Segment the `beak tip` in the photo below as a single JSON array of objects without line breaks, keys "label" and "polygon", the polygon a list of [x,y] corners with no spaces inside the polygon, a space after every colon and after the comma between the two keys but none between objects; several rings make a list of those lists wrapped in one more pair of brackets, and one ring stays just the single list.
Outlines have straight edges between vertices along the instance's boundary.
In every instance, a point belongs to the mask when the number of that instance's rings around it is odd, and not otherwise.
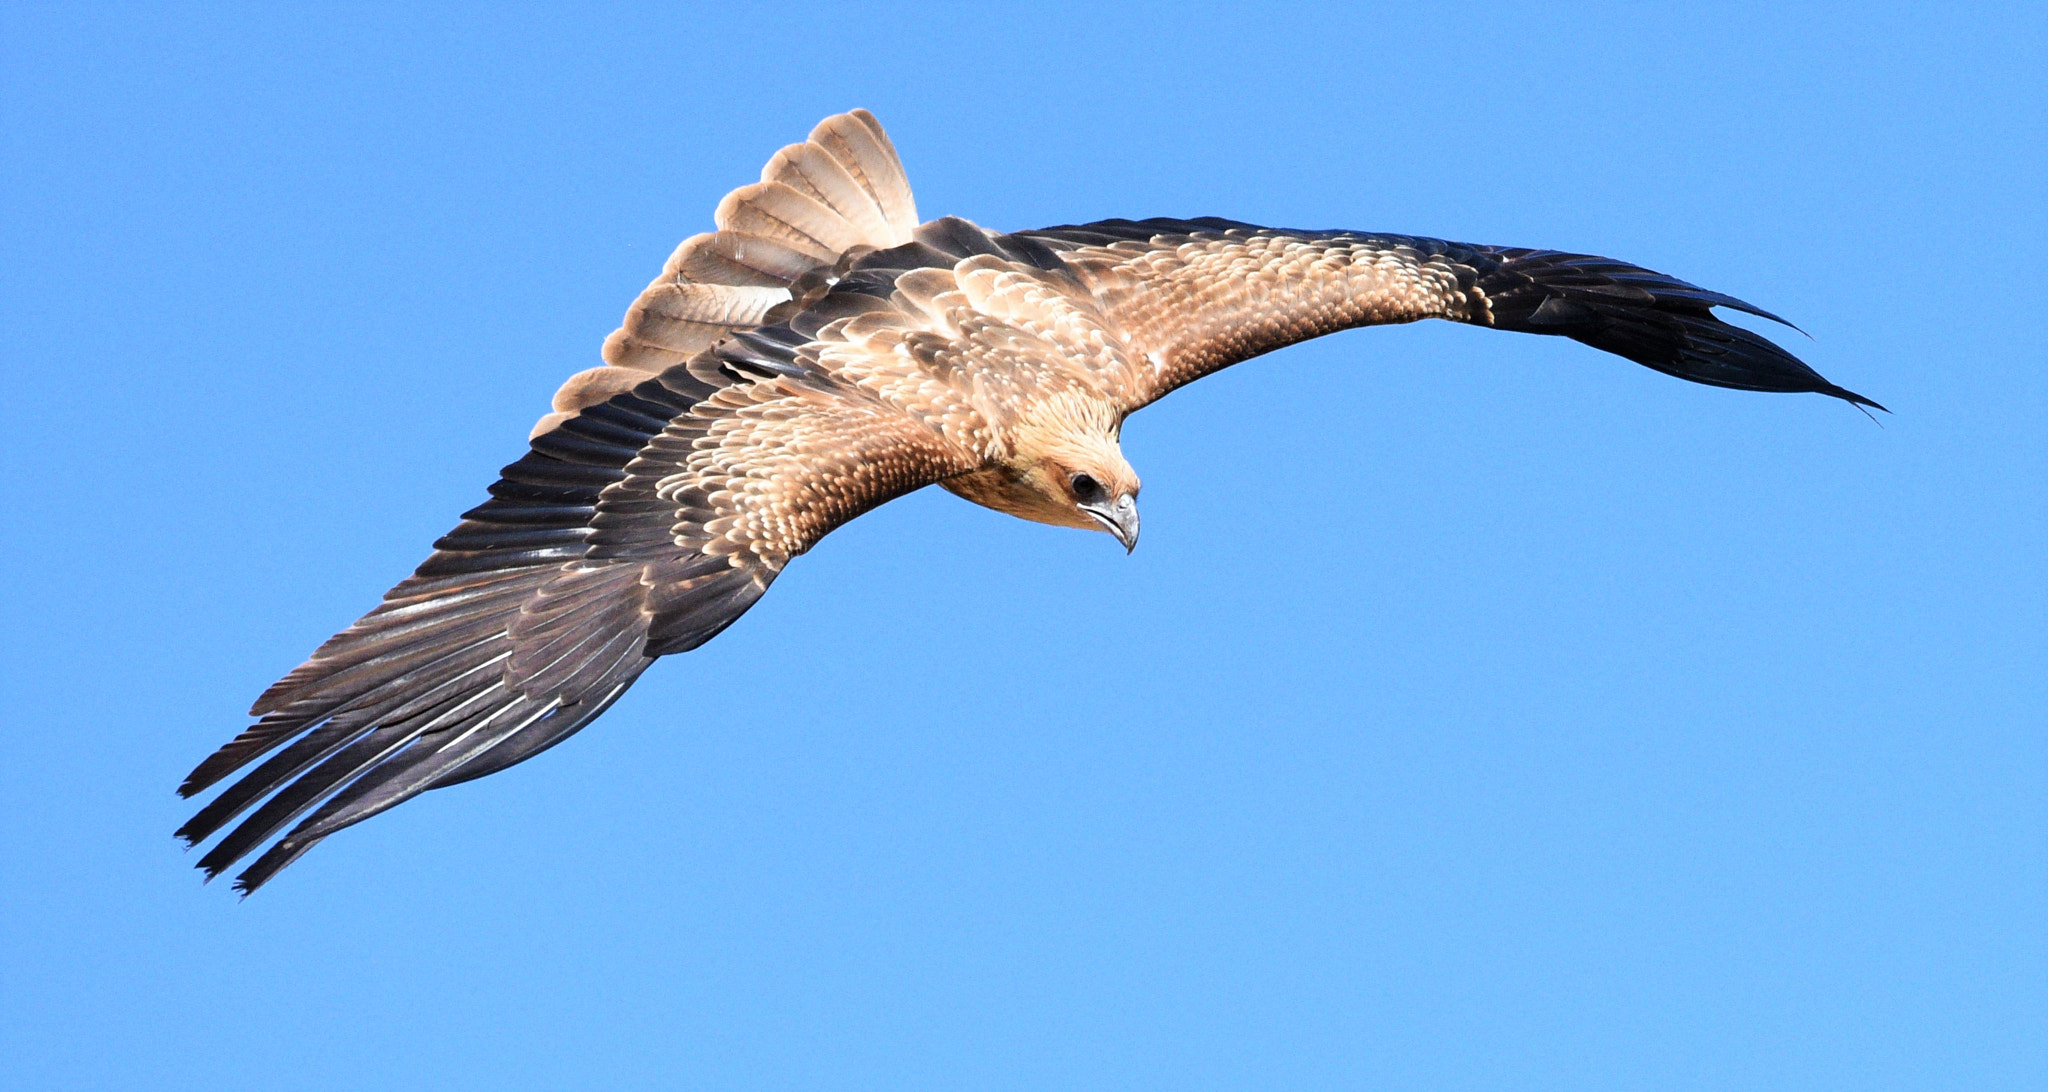
[{"label": "beak tip", "polygon": [[1090,505],[1082,506],[1082,510],[1095,519],[1100,525],[1100,529],[1109,533],[1125,546],[1127,555],[1134,551],[1139,537],[1139,521],[1135,509],[1127,504],[1118,509],[1112,510],[1105,507]]}]

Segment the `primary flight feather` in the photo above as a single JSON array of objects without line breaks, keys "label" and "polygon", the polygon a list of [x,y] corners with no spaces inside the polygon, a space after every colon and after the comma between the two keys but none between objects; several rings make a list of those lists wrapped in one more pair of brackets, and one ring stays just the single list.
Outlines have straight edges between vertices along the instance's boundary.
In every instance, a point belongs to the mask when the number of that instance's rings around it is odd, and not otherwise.
[{"label": "primary flight feather", "polygon": [[257,699],[254,724],[199,765],[179,789],[192,797],[267,754],[177,832],[194,846],[239,822],[198,861],[210,879],[270,841],[236,885],[252,892],[325,837],[420,793],[499,771],[559,742],[598,716],[657,658],[707,642],[751,607],[787,563],[841,523],[934,482],[965,499],[1033,521],[1108,532],[1130,550],[1139,538],[1138,477],[1118,447],[1123,418],[1183,384],[1266,351],[1342,329],[1431,318],[1572,338],[1686,380],[1745,390],[1824,393],[1860,406],[1883,407],[1831,383],[1768,340],[1715,318],[1714,306],[1776,318],[1739,300],[1609,258],[1374,233],[1269,229],[1220,219],[1123,221],[1000,234],[953,217],[920,223],[895,148],[869,112],[832,116],[717,207],[714,231],[684,241],[603,346],[604,365],[571,377],[530,436],[530,446],[409,579]]}]

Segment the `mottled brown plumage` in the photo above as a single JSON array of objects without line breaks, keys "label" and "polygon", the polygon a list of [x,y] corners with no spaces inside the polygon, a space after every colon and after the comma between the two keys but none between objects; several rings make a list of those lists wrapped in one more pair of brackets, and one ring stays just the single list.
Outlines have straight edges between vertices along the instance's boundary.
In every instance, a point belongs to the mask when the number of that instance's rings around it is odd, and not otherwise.
[{"label": "mottled brown plumage", "polygon": [[848,519],[927,484],[1035,522],[1102,530],[1135,545],[1139,480],[1117,445],[1123,418],[1186,382],[1283,345],[1350,327],[1438,318],[1527,332],[1562,334],[1692,381],[1753,390],[1816,391],[1870,407],[1763,338],[1714,318],[1716,305],[1771,317],[1737,300],[1611,259],[1368,233],[1275,230],[1220,220],[1115,221],[1003,235],[951,217],[919,225],[898,157],[873,116],[859,110],[829,119],[718,206],[715,231],[685,241],[603,346],[604,365],[572,376],[533,432],[530,448],[379,608],[331,639],[255,703],[256,723],[200,765],[180,789],[189,797],[268,754],[178,832],[195,845],[255,809],[200,859],[209,878],[283,832],[237,882],[252,891],[325,836],[421,792],[498,771],[558,742],[600,714],[655,658],[701,645],[746,611],[788,562]]}]

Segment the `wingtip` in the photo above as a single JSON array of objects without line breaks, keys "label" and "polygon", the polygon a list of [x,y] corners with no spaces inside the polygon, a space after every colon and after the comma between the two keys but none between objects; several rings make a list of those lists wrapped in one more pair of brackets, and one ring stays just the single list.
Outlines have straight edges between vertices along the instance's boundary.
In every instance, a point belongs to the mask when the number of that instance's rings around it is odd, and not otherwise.
[{"label": "wingtip", "polygon": [[1819,392],[1844,401],[1857,408],[1865,411],[1874,410],[1888,414],[1893,412],[1883,405],[1873,400],[1848,389],[1830,384]]},{"label": "wingtip", "polygon": [[295,836],[289,835],[274,844],[236,877],[232,888],[245,899],[267,883],[286,867],[297,860],[323,839],[318,836],[299,840]]},{"label": "wingtip", "polygon": [[1833,389],[1823,392],[1846,402],[1871,419],[1875,423],[1882,425],[1872,410],[1889,415],[1893,412],[1883,405],[1856,393],[1842,388]]},{"label": "wingtip", "polygon": [[[202,886],[209,885],[225,873],[232,862],[212,861],[203,859],[193,867],[202,872]],[[253,869],[247,870],[233,882],[232,888],[244,901],[256,888],[261,886],[261,879],[251,883],[249,874]],[[186,848],[192,848],[195,842]]]},{"label": "wingtip", "polygon": [[196,816],[177,829],[174,833],[173,837],[184,843],[184,849],[188,851],[198,846],[210,835],[211,831],[202,829]]}]

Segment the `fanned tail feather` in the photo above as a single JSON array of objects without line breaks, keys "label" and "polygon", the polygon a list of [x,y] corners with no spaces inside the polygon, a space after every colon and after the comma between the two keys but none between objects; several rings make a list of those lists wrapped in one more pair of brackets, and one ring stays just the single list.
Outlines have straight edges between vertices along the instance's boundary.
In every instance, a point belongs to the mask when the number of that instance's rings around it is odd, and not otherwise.
[{"label": "fanned tail feather", "polygon": [[534,427],[533,436],[545,433],[587,406],[607,400],[664,369],[687,360],[738,332],[761,326],[802,293],[807,277],[835,266],[849,253],[897,246],[909,241],[918,221],[911,190],[896,151],[876,119],[865,110],[856,110],[821,121],[805,142],[784,147],[764,167],[760,181],[730,192],[713,215],[717,230],[686,239],[627,312],[622,324],[603,344],[604,365],[572,376],[555,395],[553,410]]}]

